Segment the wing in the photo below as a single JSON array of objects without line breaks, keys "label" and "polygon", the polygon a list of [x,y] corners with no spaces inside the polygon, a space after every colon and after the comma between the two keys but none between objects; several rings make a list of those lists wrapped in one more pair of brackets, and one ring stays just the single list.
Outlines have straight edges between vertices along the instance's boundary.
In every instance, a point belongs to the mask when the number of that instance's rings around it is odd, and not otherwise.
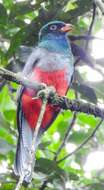
[{"label": "wing", "polygon": [[[27,57],[27,48],[24,49],[25,53],[23,54],[25,61],[27,58],[27,61],[22,72],[22,75],[28,77],[31,75],[33,67],[35,67],[35,66],[38,62],[40,58],[40,48],[36,47],[38,48],[33,48],[33,50],[29,57]],[[21,98],[22,92],[23,94],[24,87],[20,87],[17,92],[17,102],[18,104]],[[23,52],[23,47],[22,50]]]},{"label": "wing", "polygon": [[27,60],[33,51],[35,51],[35,48],[33,47],[24,46],[20,46],[19,50],[17,51],[17,55],[19,59],[20,62],[25,62],[23,63],[27,62]]}]

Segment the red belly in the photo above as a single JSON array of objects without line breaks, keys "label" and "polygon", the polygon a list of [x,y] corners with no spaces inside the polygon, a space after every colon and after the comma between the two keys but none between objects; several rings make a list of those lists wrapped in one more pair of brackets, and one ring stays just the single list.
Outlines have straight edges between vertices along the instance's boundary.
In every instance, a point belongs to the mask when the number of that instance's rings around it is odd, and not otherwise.
[{"label": "red belly", "polygon": [[[48,85],[54,86],[57,92],[60,96],[64,96],[66,93],[68,88],[68,84],[66,80],[65,79],[65,70],[64,70],[49,72],[42,71],[38,68],[34,70],[34,74],[32,78],[32,80],[42,82]],[[27,89],[25,90],[24,91],[22,97],[22,109],[24,113],[24,115],[31,128],[35,128],[39,115],[41,109],[42,101],[39,99],[33,99],[31,98],[35,96],[35,92],[33,90]],[[59,111],[59,109],[57,107],[53,106],[50,104],[48,104],[46,108],[46,109],[41,126],[41,127],[45,129],[46,128],[50,125],[54,118],[57,114]]]}]

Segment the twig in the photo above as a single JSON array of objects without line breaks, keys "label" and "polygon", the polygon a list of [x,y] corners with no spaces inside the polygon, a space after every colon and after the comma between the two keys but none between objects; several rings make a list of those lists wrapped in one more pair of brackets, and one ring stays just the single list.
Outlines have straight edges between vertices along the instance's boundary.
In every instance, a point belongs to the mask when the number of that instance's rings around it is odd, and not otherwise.
[{"label": "twig", "polygon": [[43,190],[47,187],[48,179],[44,181],[42,185],[39,189],[39,190]]},{"label": "twig", "polygon": [[69,134],[76,120],[76,113],[75,111],[72,119],[72,120],[68,129],[66,132],[66,133],[62,142],[56,153],[54,157],[55,162],[56,161],[59,154],[62,149],[65,145],[65,144],[67,141],[69,137]]},{"label": "twig", "polygon": [[[96,5],[93,1],[93,11],[91,23],[89,27],[89,29],[87,35],[90,36],[92,31],[95,20],[96,12]],[[85,50],[87,50],[89,41],[89,38],[86,42],[85,46]]]},{"label": "twig", "polygon": [[93,137],[100,126],[102,124],[103,120],[102,118],[100,121],[90,135],[83,141],[81,145],[80,145],[73,151],[61,159],[57,161],[58,164],[66,159],[79,151],[92,137],[93,139]]},{"label": "twig", "polygon": [[[33,163],[35,163],[34,160],[34,154],[36,150],[35,144],[37,144],[37,139],[39,132],[39,131],[43,118],[45,112],[48,99],[49,93],[49,92],[48,88],[44,90],[44,98],[41,100],[43,100],[40,112],[38,119],[37,124],[35,128],[35,129],[32,142],[31,149],[29,153],[30,154],[29,158],[30,156],[30,159],[28,163],[28,165],[27,172],[31,172],[32,173],[34,168]],[[42,92],[43,94],[43,91]]]},{"label": "twig", "polygon": [[[55,160],[56,161],[58,156],[60,152],[64,146],[66,142],[68,139],[69,133],[71,130],[75,122],[76,118],[76,112],[74,112],[73,118],[70,124],[70,126],[66,132],[66,133],[62,142],[62,143],[56,153],[53,160]],[[49,178],[45,180],[41,186],[39,190],[44,190],[47,186],[48,180],[49,182]]]},{"label": "twig", "polygon": [[[57,161],[57,164],[59,164],[63,161],[66,160],[66,159],[74,154],[76,154],[88,141],[92,139],[90,138],[93,138],[96,132],[102,123],[103,121],[103,119],[101,119],[101,120],[97,125],[90,135],[80,144],[82,145],[80,145],[73,151],[61,159]],[[49,178],[46,179],[48,180],[45,180],[39,190],[44,190],[47,186],[48,181],[49,183]]]},{"label": "twig", "polygon": [[[77,112],[74,112],[73,117],[72,119],[69,127],[65,134],[62,142],[55,155],[53,160],[57,161],[57,158],[60,152],[67,142],[69,138],[70,131],[71,131],[75,123],[77,116]],[[78,94],[76,90],[74,90],[76,100],[77,99],[78,101]]]},{"label": "twig", "polygon": [[[70,132],[76,120],[76,114],[78,113],[74,112],[72,120],[68,129],[66,132],[66,133],[62,142],[55,155],[53,159],[55,161],[57,161],[57,158],[60,152],[64,146],[68,139],[69,135]],[[47,178],[43,183],[39,190],[44,190],[47,186],[47,184],[49,180],[49,178]],[[75,90],[75,97],[78,98],[77,93]]]},{"label": "twig", "polygon": [[24,179],[24,176],[21,176],[19,179],[19,180],[16,186],[15,190],[20,190],[21,187]]},{"label": "twig", "polygon": [[35,128],[34,134],[33,136],[31,148],[29,152],[29,155],[28,168],[27,167],[25,171],[24,169],[24,175],[20,176],[20,178],[15,190],[20,190],[21,187],[25,176],[29,174],[31,174],[31,176],[34,168],[34,166],[33,166],[35,162],[34,161],[35,157],[34,159],[34,154],[36,150],[36,147],[33,146],[38,142],[36,142],[37,140],[37,136],[38,138],[39,131],[43,118],[45,112],[48,99],[49,94],[50,94],[53,89],[51,87],[47,87],[45,90],[41,90],[38,95],[39,97],[42,96],[42,100],[43,100],[40,112],[38,119],[37,124]]},{"label": "twig", "polygon": [[[78,113],[74,112],[72,120],[68,129],[66,132],[66,133],[62,142],[54,157],[53,160],[56,161],[57,161],[57,158],[60,152],[64,146],[68,139],[69,135],[70,132],[76,120],[76,114]],[[44,190],[47,186],[48,181],[49,183],[49,178],[47,178],[43,183],[41,186],[39,190]],[[75,90],[75,97],[78,98],[77,93]]]}]

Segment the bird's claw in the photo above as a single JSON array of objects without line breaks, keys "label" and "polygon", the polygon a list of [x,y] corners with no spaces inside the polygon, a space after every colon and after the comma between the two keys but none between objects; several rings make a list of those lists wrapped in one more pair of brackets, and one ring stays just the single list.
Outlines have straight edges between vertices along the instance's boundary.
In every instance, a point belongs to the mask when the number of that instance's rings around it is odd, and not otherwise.
[{"label": "bird's claw", "polygon": [[42,99],[47,98],[53,99],[56,95],[56,89],[52,86],[47,86],[46,84],[42,83],[45,87],[44,89],[38,91],[36,96],[31,99],[36,100],[40,98]]},{"label": "bird's claw", "polygon": [[44,89],[48,86],[44,83],[41,83],[41,85],[43,86],[43,90]]},{"label": "bird's claw", "polygon": [[37,93],[37,97],[40,98],[44,99],[45,97],[48,98],[54,95],[56,91],[54,87],[52,86],[48,86],[50,87],[46,87],[46,88],[41,90]]}]

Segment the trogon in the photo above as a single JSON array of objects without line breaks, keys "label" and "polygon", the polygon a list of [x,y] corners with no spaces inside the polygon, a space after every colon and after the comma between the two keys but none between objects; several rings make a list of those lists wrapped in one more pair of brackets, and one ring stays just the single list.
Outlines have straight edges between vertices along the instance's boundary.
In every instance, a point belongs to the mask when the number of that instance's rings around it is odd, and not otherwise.
[{"label": "trogon", "polygon": [[[57,94],[60,96],[65,96],[69,88],[70,88],[71,80],[74,70],[74,62],[69,39],[68,38],[67,33],[72,30],[72,25],[65,23],[61,21],[52,21],[42,27],[39,33],[39,41],[37,47],[33,51],[29,57],[23,71],[22,75],[27,77],[31,81],[36,81],[40,83],[44,83],[48,86],[53,86],[56,90]],[[16,176],[22,176],[27,167],[28,169],[29,153],[31,147],[33,135],[37,122],[41,108],[42,104],[42,100],[39,98],[34,98],[37,94],[37,90],[33,90],[29,88],[25,87],[21,87],[19,94],[18,100],[17,117],[17,123],[19,135],[17,146],[16,157],[15,161],[14,172]],[[57,107],[49,103],[47,105],[41,125],[37,141],[37,144],[40,137],[43,133],[45,131],[49,128],[61,110]],[[28,184],[31,180],[31,172],[24,177],[24,181]],[[37,145],[34,144],[35,149]]]}]

